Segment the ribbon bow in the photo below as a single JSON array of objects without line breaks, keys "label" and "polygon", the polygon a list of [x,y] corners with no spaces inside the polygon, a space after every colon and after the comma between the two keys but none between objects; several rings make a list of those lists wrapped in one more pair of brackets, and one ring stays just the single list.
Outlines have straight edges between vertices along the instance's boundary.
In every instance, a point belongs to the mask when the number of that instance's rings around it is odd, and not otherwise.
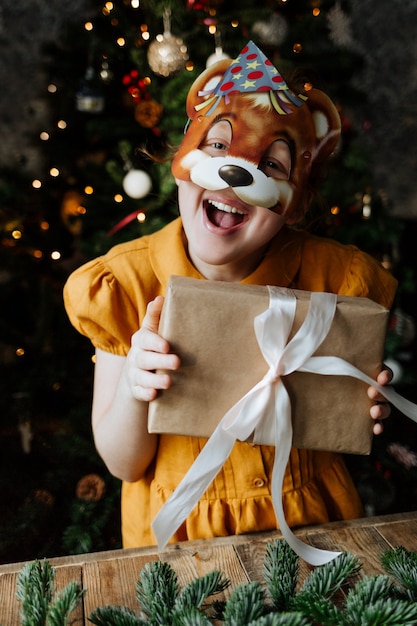
[{"label": "ribbon bow", "polygon": [[152,524],[160,551],[164,548],[172,535],[188,516],[230,455],[236,440],[246,441],[253,432],[255,441],[264,439],[265,432],[272,433],[275,444],[275,458],[272,476],[271,492],[275,513],[283,536],[295,552],[307,562],[313,565],[321,565],[334,559],[340,552],[327,551],[307,545],[295,536],[286,523],[282,505],[282,490],[284,475],[292,444],[291,403],[281,378],[296,371],[330,375],[334,374],[352,376],[377,388],[383,395],[406,415],[417,422],[417,406],[397,394],[392,388],[382,387],[371,378],[349,363],[338,357],[316,357],[312,356],[326,337],[330,329],[337,306],[337,296],[329,293],[312,293],[308,312],[303,323],[293,338],[288,342],[296,311],[296,297],[290,289],[269,287],[270,307],[254,319],[255,336],[269,369],[264,378],[251,389],[224,415],[199,455],[177,488],[155,517]]}]

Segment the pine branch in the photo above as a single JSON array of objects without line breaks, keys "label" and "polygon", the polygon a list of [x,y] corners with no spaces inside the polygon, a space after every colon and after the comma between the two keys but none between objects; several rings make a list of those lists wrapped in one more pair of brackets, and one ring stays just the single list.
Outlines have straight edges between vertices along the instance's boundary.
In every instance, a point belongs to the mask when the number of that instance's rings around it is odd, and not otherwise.
[{"label": "pine branch", "polygon": [[299,561],[297,556],[285,540],[280,539],[268,544],[264,561],[263,574],[270,595],[272,599],[274,608],[278,611],[283,611],[289,608],[291,601],[295,594],[299,576]]},{"label": "pine branch", "polygon": [[261,585],[257,580],[249,583],[238,585],[233,591],[229,599],[226,603],[223,617],[225,626],[241,626],[257,619],[265,614],[264,596],[264,592]]},{"label": "pine branch", "polygon": [[175,602],[175,611],[182,611],[187,607],[192,607],[200,608],[204,602],[208,597],[222,592],[230,585],[230,581],[221,573],[217,571],[214,571],[192,581],[185,587],[181,591]]},{"label": "pine branch", "polygon": [[79,583],[72,581],[65,588],[58,592],[49,608],[47,620],[47,626],[65,626],[68,622],[68,618],[75,609],[81,600],[85,592],[81,587]]},{"label": "pine branch", "polygon": [[149,624],[162,624],[166,625],[170,623],[170,617],[177,597],[179,593],[179,588],[176,574],[168,562],[154,561],[145,565],[141,572],[139,581],[137,583],[136,592],[138,601],[142,608],[143,612],[149,619]]},{"label": "pine branch", "polygon": [[71,582],[53,597],[53,587],[55,576],[55,570],[48,561],[44,559],[43,563],[36,561],[26,564],[18,575],[16,595],[21,604],[21,626],[65,626],[71,614],[81,600],[84,592],[78,582]]},{"label": "pine branch", "polygon": [[361,608],[357,607],[346,613],[346,624],[353,626],[360,624],[372,626],[414,626],[417,622],[417,604],[413,602],[409,602],[404,600],[388,598],[381,598],[376,600],[371,605],[366,605]]},{"label": "pine branch", "polygon": [[122,606],[105,606],[103,607],[99,607],[92,612],[88,617],[89,621],[98,626],[146,626],[148,622],[139,617],[133,610]]},{"label": "pine branch", "polygon": [[298,612],[313,622],[322,626],[341,626],[345,624],[342,612],[328,599],[313,591],[301,591],[293,600],[292,605],[292,609]]},{"label": "pine branch", "polygon": [[52,597],[53,584],[55,576],[55,572],[48,561],[44,560],[43,563],[37,560],[25,565],[19,574],[17,581],[17,588],[16,595],[21,604],[21,626],[44,626],[46,621],[49,603]]},{"label": "pine branch", "polygon": [[267,615],[260,618],[255,621],[251,622],[246,626],[307,626],[311,623],[310,620],[301,613],[297,612],[287,612],[283,613],[272,613]]},{"label": "pine branch", "polygon": [[398,547],[394,549],[388,550],[381,555],[381,562],[387,572],[397,580],[405,589],[408,599],[417,601],[417,552],[410,552],[403,547]]},{"label": "pine branch", "polygon": [[330,562],[313,570],[304,582],[301,592],[306,593],[313,593],[319,596],[330,597],[352,576],[358,573],[362,566],[356,557],[351,554],[344,552]]},{"label": "pine branch", "polygon": [[182,611],[173,616],[172,623],[171,621],[172,626],[210,626],[212,622],[205,614],[195,607],[191,606],[185,606]]}]

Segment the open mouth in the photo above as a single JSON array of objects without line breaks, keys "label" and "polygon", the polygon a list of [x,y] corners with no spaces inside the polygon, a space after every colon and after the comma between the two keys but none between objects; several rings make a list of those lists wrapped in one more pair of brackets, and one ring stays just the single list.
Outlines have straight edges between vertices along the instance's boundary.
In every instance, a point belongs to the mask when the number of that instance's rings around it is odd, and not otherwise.
[{"label": "open mouth", "polygon": [[210,200],[212,201],[204,201],[204,208],[210,222],[216,227],[226,229],[230,229],[240,225],[247,219],[247,214],[239,210],[235,207],[218,201]]}]

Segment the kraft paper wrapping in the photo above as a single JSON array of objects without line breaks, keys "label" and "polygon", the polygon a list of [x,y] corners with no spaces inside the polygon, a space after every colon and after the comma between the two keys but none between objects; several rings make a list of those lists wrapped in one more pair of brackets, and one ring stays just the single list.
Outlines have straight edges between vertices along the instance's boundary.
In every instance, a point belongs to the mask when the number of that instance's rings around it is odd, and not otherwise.
[{"label": "kraft paper wrapping", "polygon": [[[268,287],[210,281],[179,277],[170,277],[160,324],[160,334],[170,342],[172,351],[180,356],[182,365],[178,371],[172,374],[173,386],[149,405],[149,432],[209,437],[226,412],[267,374],[269,367],[260,350],[254,331],[254,318],[268,309],[270,300]],[[370,403],[367,394],[368,383],[345,375],[326,375],[296,371],[282,379],[290,397],[293,434],[292,442],[295,447],[369,455],[372,441],[372,421],[369,415]],[[330,331],[313,356],[339,356],[374,380],[381,369],[389,310],[367,299],[337,295],[336,311]],[[296,313],[288,341],[294,336],[306,317],[310,302],[310,292],[290,290],[296,299]],[[275,445],[274,436],[263,430],[249,438],[256,443]]]}]

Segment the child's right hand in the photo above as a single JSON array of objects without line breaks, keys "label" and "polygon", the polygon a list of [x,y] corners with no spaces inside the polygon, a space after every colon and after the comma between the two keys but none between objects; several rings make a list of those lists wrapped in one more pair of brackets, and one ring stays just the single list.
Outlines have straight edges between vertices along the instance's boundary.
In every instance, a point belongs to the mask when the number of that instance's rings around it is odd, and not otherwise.
[{"label": "child's right hand", "polygon": [[158,390],[168,389],[171,384],[171,378],[169,374],[157,373],[156,370],[177,370],[180,366],[180,360],[178,356],[170,353],[170,344],[158,334],[158,327],[164,298],[159,296],[148,304],[147,311],[140,329],[132,337],[131,348],[127,356],[127,375],[132,395],[139,400],[147,402],[151,401],[157,396]]}]

